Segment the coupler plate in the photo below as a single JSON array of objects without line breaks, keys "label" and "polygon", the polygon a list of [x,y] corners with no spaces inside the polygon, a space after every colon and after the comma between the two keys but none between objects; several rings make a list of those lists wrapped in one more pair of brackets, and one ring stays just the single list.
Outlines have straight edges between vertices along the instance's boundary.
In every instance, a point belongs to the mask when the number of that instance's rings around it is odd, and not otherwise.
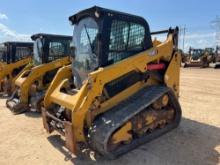
[{"label": "coupler plate", "polygon": [[66,148],[74,154],[76,155],[76,142],[74,137],[73,126],[71,122],[67,121],[63,121],[58,118],[52,114],[48,112],[48,111],[44,109],[46,108],[42,108],[41,112],[42,112],[43,125],[44,127],[47,131],[49,133],[53,132],[55,130],[65,137],[65,144]]}]

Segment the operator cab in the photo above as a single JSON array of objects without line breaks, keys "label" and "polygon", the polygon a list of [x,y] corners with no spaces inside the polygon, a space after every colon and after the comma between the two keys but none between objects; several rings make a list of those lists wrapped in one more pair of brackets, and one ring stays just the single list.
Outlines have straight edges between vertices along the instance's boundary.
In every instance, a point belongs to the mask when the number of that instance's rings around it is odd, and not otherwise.
[{"label": "operator cab", "polygon": [[189,53],[191,56],[193,60],[199,60],[200,57],[204,54],[204,50],[202,49],[196,49],[190,48]]},{"label": "operator cab", "polygon": [[33,43],[29,42],[5,42],[0,45],[0,60],[3,62],[8,64],[16,62],[26,58],[30,56],[32,56],[33,48]]},{"label": "operator cab", "polygon": [[209,56],[214,57],[215,53],[214,52],[214,48],[205,48],[204,52],[208,54]]},{"label": "operator cab", "polygon": [[70,45],[72,38],[71,36],[60,35],[48,34],[38,33],[40,34],[35,34],[31,36],[31,37],[34,42],[34,52],[33,61],[35,65],[39,65],[41,64],[48,63],[61,58],[66,57],[70,54]]},{"label": "operator cab", "polygon": [[141,17],[129,14],[94,6],[94,7],[81,11],[74,15],[68,18],[74,27],[73,34],[73,51],[72,55],[74,59],[73,65],[73,69],[74,75],[78,74],[82,82],[87,78],[89,73],[95,70],[100,67],[108,66],[127,58],[138,53],[148,49],[153,46],[150,33],[149,26],[145,19]]},{"label": "operator cab", "polygon": [[214,52],[214,48],[205,48],[205,52],[206,51],[211,54],[215,53]]}]

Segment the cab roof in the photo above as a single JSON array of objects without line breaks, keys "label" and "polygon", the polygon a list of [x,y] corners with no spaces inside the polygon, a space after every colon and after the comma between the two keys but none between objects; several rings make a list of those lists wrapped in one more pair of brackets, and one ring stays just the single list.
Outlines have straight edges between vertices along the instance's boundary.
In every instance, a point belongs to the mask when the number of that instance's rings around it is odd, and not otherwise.
[{"label": "cab roof", "polygon": [[97,6],[93,6],[93,7],[83,10],[82,10],[75,14],[69,17],[69,20],[73,23],[77,22],[84,17],[88,16],[95,15],[95,13],[98,13],[100,17],[104,15],[120,17],[125,17],[130,19],[131,21],[134,20],[139,21],[137,22],[147,23],[145,19],[142,17],[135,15],[123,12],[113,10],[104,8]]},{"label": "cab roof", "polygon": [[33,40],[37,40],[35,39],[40,38],[55,39],[62,39],[60,38],[65,39],[69,40],[67,39],[71,40],[72,38],[72,36],[65,35],[51,34],[42,33],[38,33],[31,36],[32,41]]},{"label": "cab roof", "polygon": [[191,50],[196,51],[200,50],[203,51],[205,49],[197,48],[190,48]]},{"label": "cab roof", "polygon": [[209,50],[213,49],[211,50],[215,49],[210,47],[209,48],[205,48],[205,50],[211,49]]},{"label": "cab roof", "polygon": [[1,43],[6,46],[9,45],[22,46],[33,46],[33,42],[29,42],[15,41],[9,41]]}]

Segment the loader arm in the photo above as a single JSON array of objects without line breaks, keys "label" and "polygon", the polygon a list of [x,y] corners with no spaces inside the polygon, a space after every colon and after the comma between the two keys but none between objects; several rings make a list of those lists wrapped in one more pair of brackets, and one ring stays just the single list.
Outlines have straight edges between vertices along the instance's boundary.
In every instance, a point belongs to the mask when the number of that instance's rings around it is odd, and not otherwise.
[{"label": "loader arm", "polygon": [[30,70],[33,66],[33,64],[31,63],[27,64],[21,71],[22,72],[18,72],[20,73],[12,79],[12,85],[11,88],[13,92],[15,88],[15,82],[18,77],[20,77],[21,74],[26,71]]},{"label": "loader arm", "polygon": [[51,94],[56,88],[60,83],[61,82],[65,79],[69,79],[72,75],[71,65],[67,65],[69,66],[65,66],[59,69],[52,82],[51,81],[51,85],[48,88],[44,98],[44,106],[47,107],[49,107],[47,106],[51,103],[50,96]]},{"label": "loader arm", "polygon": [[[24,72],[16,79],[15,84],[17,86],[20,88],[21,94],[20,92],[21,98],[21,102],[26,103],[28,103],[28,99],[29,91],[31,86],[36,80],[40,80],[43,76],[46,73],[53,70],[58,68],[64,65],[66,65],[70,63],[69,57],[64,57],[66,58],[56,60],[52,62],[45,64],[37,66],[33,68],[29,71],[30,70],[27,70]],[[25,75],[29,72],[31,72],[27,75]]]},{"label": "loader arm", "polygon": [[31,62],[32,58],[30,57],[28,58],[26,58],[22,60],[18,61],[14,63],[8,64],[3,63],[0,67],[0,79],[2,79],[6,76],[8,75],[11,79],[12,77],[12,75],[11,74],[14,69],[24,66]]}]

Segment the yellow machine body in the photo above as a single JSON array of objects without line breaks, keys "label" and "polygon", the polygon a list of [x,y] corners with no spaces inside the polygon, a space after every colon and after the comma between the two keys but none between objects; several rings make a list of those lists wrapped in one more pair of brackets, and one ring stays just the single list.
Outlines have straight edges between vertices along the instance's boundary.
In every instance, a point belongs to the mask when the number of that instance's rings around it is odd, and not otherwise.
[{"label": "yellow machine body", "polygon": [[[109,109],[120,102],[146,86],[155,84],[159,83],[153,79],[146,84],[142,82],[137,83],[111,99],[101,104],[100,109],[90,114],[89,109],[96,97],[102,94],[104,84],[105,84],[131,71],[136,70],[141,72],[145,72],[146,64],[155,61],[164,60],[171,61],[167,69],[164,80],[166,83],[166,85],[174,90],[177,97],[179,96],[179,78],[180,70],[179,66],[181,59],[180,54],[176,53],[174,57],[171,60],[172,49],[173,45],[172,37],[169,37],[166,42],[156,46],[150,50],[141,53],[130,58],[120,62],[112,66],[104,68],[99,68],[99,70],[89,74],[88,81],[84,82],[84,84],[77,94],[72,96],[65,93],[61,92],[61,88],[67,84],[69,79],[72,75],[71,70],[71,66],[66,66],[60,69],[49,87],[45,95],[44,102],[44,108],[47,109],[53,103],[66,107],[72,113],[73,127],[77,141],[85,141],[85,137],[83,133],[84,122],[87,117],[91,118],[86,115],[93,115],[94,117],[103,112]],[[153,52],[157,52],[157,55],[152,56],[148,54]],[[165,56],[166,53],[170,56]]]}]

